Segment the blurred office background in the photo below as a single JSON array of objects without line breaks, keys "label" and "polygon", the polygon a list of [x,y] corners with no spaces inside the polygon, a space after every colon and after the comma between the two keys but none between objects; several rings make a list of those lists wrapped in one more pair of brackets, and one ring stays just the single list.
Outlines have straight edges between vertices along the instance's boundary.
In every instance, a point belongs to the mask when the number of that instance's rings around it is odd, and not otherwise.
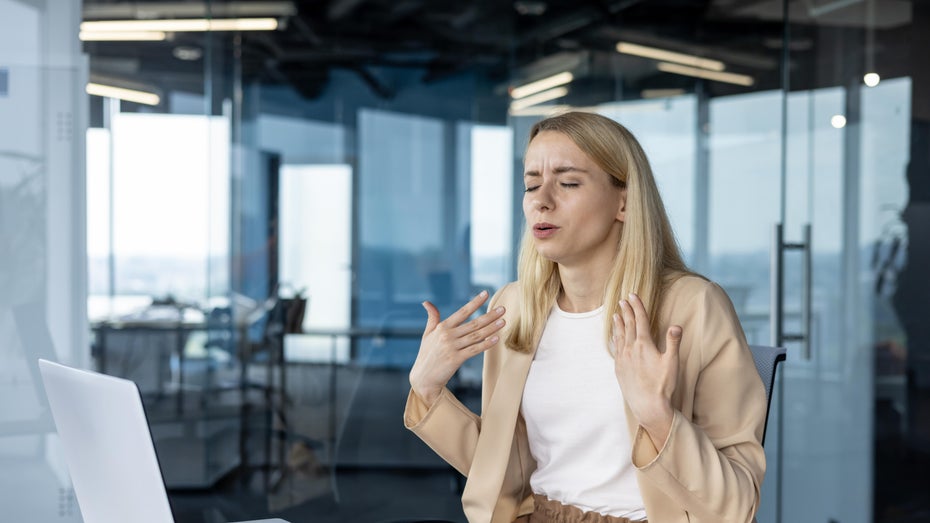
[{"label": "blurred office background", "polygon": [[[528,127],[547,113],[572,107],[606,114],[632,129],[647,149],[687,262],[727,288],[752,343],[785,345],[790,354],[778,380],[766,442],[768,465],[759,522],[930,522],[930,285],[930,4],[917,0],[489,0],[466,2],[421,0],[235,1],[0,0],[0,520],[45,522],[81,520],[37,375],[35,358],[44,357],[133,379],[140,385],[178,522],[215,522],[275,514],[293,521],[387,521],[404,517],[464,520],[459,502],[462,479],[402,427],[401,413],[425,315],[419,303],[431,299],[446,315],[481,289],[495,290],[515,277],[515,247],[522,231],[520,166]],[[477,410],[481,362],[472,360],[449,384]],[[146,22],[146,26],[96,24],[114,21]]]}]

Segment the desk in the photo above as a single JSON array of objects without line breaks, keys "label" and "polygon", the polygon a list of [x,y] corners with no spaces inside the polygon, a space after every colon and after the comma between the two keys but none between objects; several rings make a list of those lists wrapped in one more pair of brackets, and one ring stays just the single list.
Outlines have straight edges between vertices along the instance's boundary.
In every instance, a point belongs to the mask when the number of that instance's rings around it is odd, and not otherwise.
[{"label": "desk", "polygon": [[[253,401],[237,372],[228,376],[230,384],[222,387],[215,381],[213,372],[208,370],[206,387],[196,408],[197,395],[189,393],[189,355],[184,352],[191,333],[221,330],[228,331],[230,340],[234,341],[235,331],[233,325],[199,321],[111,321],[92,323],[95,339],[97,365],[99,372],[117,375],[146,383],[139,390],[158,400],[144,403],[156,447],[161,459],[166,484],[170,488],[207,488],[240,464],[247,465],[252,451],[250,427],[261,426],[266,448],[270,439],[270,407],[262,407],[261,400]],[[117,368],[114,356],[119,334],[127,352],[122,358],[129,362],[128,369]],[[178,366],[176,374],[170,375],[169,358],[177,356]],[[222,391],[235,396],[210,396],[214,401],[206,402],[207,394]],[[239,353],[237,360],[242,364],[241,351],[233,351]],[[169,401],[158,401],[167,395]]]},{"label": "desk", "polygon": [[[165,350],[169,362],[172,351],[178,358],[179,366],[177,387],[178,391],[177,408],[179,413],[183,411],[185,344],[190,332],[207,330],[206,322],[174,321],[159,320],[151,321],[115,321],[109,320],[94,323],[90,326],[94,333],[97,352],[98,370],[105,374],[112,370],[108,368],[108,336],[115,333],[125,334],[128,340],[130,336],[149,336],[149,341],[170,340],[168,348],[156,347],[148,347],[142,350],[153,350],[157,353],[150,356],[156,360],[155,378],[158,397],[164,396],[164,384],[170,381],[170,365],[161,364],[161,352]],[[140,389],[147,388],[140,385]],[[134,381],[139,381],[138,376]]]}]

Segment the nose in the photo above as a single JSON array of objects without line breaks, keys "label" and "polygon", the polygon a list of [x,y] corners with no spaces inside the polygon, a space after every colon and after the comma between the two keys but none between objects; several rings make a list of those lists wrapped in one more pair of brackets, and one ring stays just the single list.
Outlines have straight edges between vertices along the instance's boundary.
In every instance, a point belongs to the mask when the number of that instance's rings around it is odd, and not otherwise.
[{"label": "nose", "polygon": [[541,184],[533,193],[533,198],[532,202],[535,210],[540,211],[551,210],[553,206],[553,201],[550,186],[547,180]]}]

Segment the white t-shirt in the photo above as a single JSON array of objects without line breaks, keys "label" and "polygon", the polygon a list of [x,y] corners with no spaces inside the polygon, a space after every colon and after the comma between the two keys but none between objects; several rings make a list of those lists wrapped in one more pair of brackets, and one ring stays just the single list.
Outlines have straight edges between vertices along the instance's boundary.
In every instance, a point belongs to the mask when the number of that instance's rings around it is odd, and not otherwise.
[{"label": "white t-shirt", "polygon": [[644,505],[631,460],[631,444],[621,391],[615,375],[613,359],[608,351],[604,328],[604,307],[586,313],[566,313],[556,305],[550,314],[529,372],[523,394],[521,413],[526,421],[530,450],[538,465],[530,480],[533,492],[586,511],[636,520],[646,519]]}]

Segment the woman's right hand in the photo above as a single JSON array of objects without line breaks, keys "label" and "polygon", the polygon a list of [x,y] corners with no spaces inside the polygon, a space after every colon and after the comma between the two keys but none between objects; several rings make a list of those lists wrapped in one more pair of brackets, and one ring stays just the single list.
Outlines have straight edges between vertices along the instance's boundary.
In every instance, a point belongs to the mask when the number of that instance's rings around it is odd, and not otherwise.
[{"label": "woman's right hand", "polygon": [[422,337],[418,355],[410,372],[409,379],[413,391],[430,406],[434,403],[449,380],[466,360],[493,347],[499,340],[498,332],[505,324],[503,317],[504,307],[498,307],[475,319],[466,321],[488,298],[488,291],[482,292],[442,322],[438,309],[429,301],[422,303],[429,317]]}]

